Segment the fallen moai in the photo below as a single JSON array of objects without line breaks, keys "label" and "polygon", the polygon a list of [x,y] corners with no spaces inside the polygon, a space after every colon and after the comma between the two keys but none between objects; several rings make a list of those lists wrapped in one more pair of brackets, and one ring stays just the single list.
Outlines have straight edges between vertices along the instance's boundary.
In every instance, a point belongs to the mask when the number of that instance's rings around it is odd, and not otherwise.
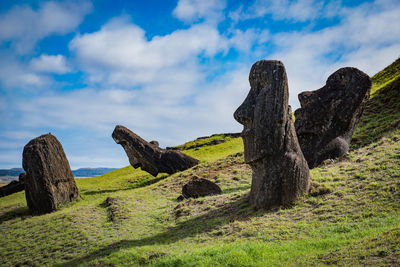
[{"label": "fallen moai", "polygon": [[301,148],[310,168],[314,168],[327,159],[331,159],[342,156],[348,151],[352,136],[358,122],[361,116],[370,94],[371,81],[368,75],[355,68],[348,67],[339,69],[328,78],[325,86],[317,90],[303,92],[298,95],[301,107],[295,111],[295,128]]},{"label": "fallen moai", "polygon": [[0,197],[4,197],[11,194],[22,191],[25,189],[24,178],[25,180],[25,173],[20,173],[18,181],[12,181],[8,184],[4,186],[0,187]]},{"label": "fallen moai", "polygon": [[26,173],[25,180],[25,192],[28,208],[34,213],[47,213],[57,210],[57,203],[69,202],[79,197],[79,192],[77,187],[68,161],[61,144],[56,137],[50,134],[45,134],[32,140],[24,147],[23,156],[23,167]]},{"label": "fallen moai", "polygon": [[242,104],[234,113],[234,118],[244,126],[242,134],[244,146],[244,161],[251,166],[253,173],[250,196],[250,202],[257,208],[272,208],[291,204],[301,195],[309,191],[309,171],[307,163],[302,154],[297,138],[292,120],[292,114],[291,109],[288,105],[288,86],[285,68],[282,62],[271,60],[262,60],[257,62],[252,66],[249,76],[249,80],[251,88],[248,95]]},{"label": "fallen moai", "polygon": [[172,174],[176,172],[185,170],[198,164],[198,160],[175,150],[165,149],[158,148],[158,144],[151,144],[140,137],[124,126],[117,125],[113,131],[112,136],[115,142],[123,147],[129,159],[130,164],[135,168],[141,167],[141,169],[156,177],[158,173],[165,173]]}]

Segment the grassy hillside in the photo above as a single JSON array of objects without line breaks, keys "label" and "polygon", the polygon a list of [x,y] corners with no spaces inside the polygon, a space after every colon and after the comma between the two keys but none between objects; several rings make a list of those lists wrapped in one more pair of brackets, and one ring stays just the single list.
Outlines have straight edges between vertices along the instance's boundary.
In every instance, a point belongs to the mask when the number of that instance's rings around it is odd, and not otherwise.
[{"label": "grassy hillside", "polygon": [[372,77],[372,82],[371,97],[367,105],[360,122],[353,136],[353,148],[364,146],[378,140],[384,136],[388,135],[397,130],[400,124],[400,58],[399,58],[385,69]]},{"label": "grassy hillside", "polygon": [[[340,160],[312,170],[312,188],[310,193],[300,199],[293,207],[269,211],[255,210],[248,205],[248,197],[251,179],[251,170],[243,161],[243,148],[241,139],[219,135],[185,144],[181,148],[185,153],[200,159],[200,164],[188,170],[172,175],[161,174],[156,177],[130,167],[123,168],[99,177],[76,180],[83,198],[61,207],[59,211],[41,216],[30,216],[22,192],[0,199],[0,265],[101,266],[125,265],[184,266],[214,266],[321,265],[400,265],[400,132],[398,122],[400,109],[398,68],[392,66],[373,77],[374,87],[378,90],[373,94],[354,137],[355,144],[351,152]],[[182,185],[193,177],[205,177],[219,184],[223,191],[222,195],[177,201]]]},{"label": "grassy hillside", "polygon": [[397,59],[397,60],[383,70],[376,74],[372,77],[373,84],[371,90],[371,95],[373,96],[377,91],[391,83],[400,77],[400,58]]}]

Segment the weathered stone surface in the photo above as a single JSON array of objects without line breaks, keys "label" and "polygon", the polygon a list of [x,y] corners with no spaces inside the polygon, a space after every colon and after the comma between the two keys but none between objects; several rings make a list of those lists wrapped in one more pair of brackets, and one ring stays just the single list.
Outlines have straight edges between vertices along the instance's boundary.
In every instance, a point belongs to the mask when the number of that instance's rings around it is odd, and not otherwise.
[{"label": "weathered stone surface", "polygon": [[371,81],[368,75],[355,68],[348,67],[339,69],[328,78],[325,86],[315,91],[302,92],[298,96],[302,108],[295,110],[295,127],[301,148],[310,168],[314,168],[320,164],[326,159],[331,159],[342,156],[348,151],[352,135],[361,116],[370,94]]},{"label": "weathered stone surface", "polygon": [[298,143],[292,119],[291,109],[288,105],[288,86],[285,68],[282,62],[271,60],[262,60],[257,62],[252,66],[249,77],[251,89],[248,95],[242,104],[234,113],[234,118],[244,126],[242,134],[244,145],[244,154],[245,162],[251,166],[253,173],[250,197],[250,202],[257,208],[271,208],[289,205],[295,201],[297,197],[307,192],[309,188],[309,170]]},{"label": "weathered stone surface", "polygon": [[122,145],[129,159],[131,165],[135,168],[141,167],[141,169],[156,177],[158,173],[166,173],[171,174],[176,172],[185,170],[198,164],[198,160],[184,154],[178,151],[158,148],[158,146],[151,144],[125,127],[123,126],[117,125],[114,130],[112,136],[116,143]]},{"label": "weathered stone surface", "polygon": [[33,213],[45,213],[55,211],[58,203],[71,201],[79,197],[79,192],[77,187],[67,159],[62,146],[55,136],[49,134],[45,134],[32,140],[24,147],[23,156],[23,167],[26,172],[25,181],[25,193],[28,206]]},{"label": "weathered stone surface", "polygon": [[152,141],[149,142],[149,143],[157,147],[159,147],[159,142],[154,140]]},{"label": "weathered stone surface", "polygon": [[196,178],[191,180],[182,187],[182,195],[184,198],[188,198],[192,197],[194,198],[211,195],[219,194],[223,193],[220,187],[216,184],[215,183],[203,178]]},{"label": "weathered stone surface", "polygon": [[24,173],[20,173],[19,176],[18,181],[22,183],[24,183],[26,175],[26,173],[22,172]]}]

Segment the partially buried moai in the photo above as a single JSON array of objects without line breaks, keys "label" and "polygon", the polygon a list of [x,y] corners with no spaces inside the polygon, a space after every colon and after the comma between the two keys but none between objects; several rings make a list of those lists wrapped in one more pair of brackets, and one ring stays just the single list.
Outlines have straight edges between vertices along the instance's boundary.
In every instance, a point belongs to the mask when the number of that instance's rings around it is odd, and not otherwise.
[{"label": "partially buried moai", "polygon": [[310,168],[314,168],[327,159],[332,159],[342,156],[348,151],[353,133],[359,121],[370,95],[371,81],[368,75],[358,69],[350,67],[346,67],[338,70],[328,77],[327,81],[325,86],[317,90],[303,92],[298,95],[301,107],[295,111],[295,127],[299,142],[302,150]]},{"label": "partially buried moai", "polygon": [[249,76],[249,80],[251,88],[248,95],[242,104],[234,113],[234,118],[244,126],[242,134],[244,145],[244,154],[245,162],[251,166],[253,173],[250,196],[250,202],[257,208],[271,208],[290,205],[300,196],[309,190],[309,168],[300,148],[294,128],[291,109],[288,103],[288,86],[285,68],[282,62],[273,60],[262,60],[257,62],[252,66]]},{"label": "partially buried moai", "polygon": [[79,192],[77,187],[68,161],[61,144],[56,137],[50,134],[45,134],[32,140],[24,147],[23,156],[23,167],[26,172],[24,180],[27,205],[32,212],[38,214],[51,212],[56,210],[59,203],[65,202],[69,202],[79,197]]}]

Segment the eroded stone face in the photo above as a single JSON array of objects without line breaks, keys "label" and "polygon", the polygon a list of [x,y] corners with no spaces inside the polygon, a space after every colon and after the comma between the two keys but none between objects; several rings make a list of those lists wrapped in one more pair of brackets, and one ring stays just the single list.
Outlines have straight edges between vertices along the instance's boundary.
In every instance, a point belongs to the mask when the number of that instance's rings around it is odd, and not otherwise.
[{"label": "eroded stone face", "polygon": [[77,187],[68,161],[61,144],[56,137],[50,134],[45,134],[32,140],[24,147],[23,156],[23,167],[26,173],[24,178],[26,199],[28,206],[33,213],[45,213],[57,210],[57,204],[63,202],[69,202],[79,197],[79,192]]},{"label": "eroded stone face", "polygon": [[234,118],[244,126],[242,135],[244,146],[245,161],[252,167],[253,174],[250,198],[251,203],[258,208],[270,208],[290,204],[299,196],[308,191],[309,187],[309,172],[307,164],[300,149],[293,125],[290,106],[288,106],[288,87],[286,73],[283,63],[279,61],[269,60],[263,60],[257,62],[252,66],[249,77],[251,89],[244,102],[234,113]]},{"label": "eroded stone face", "polygon": [[279,61],[267,61],[266,60],[256,62],[251,69],[249,77],[251,88],[249,93],[242,105],[235,111],[234,118],[244,126],[242,136],[245,148],[245,159],[246,163],[250,163],[264,157],[274,154],[276,150],[281,150],[285,129],[284,129],[287,118],[287,102],[285,106],[284,101],[288,99],[288,92],[279,88],[287,86],[286,72],[283,64]]},{"label": "eroded stone face", "polygon": [[112,136],[115,142],[123,147],[129,159],[131,165],[135,168],[140,168],[156,177],[158,173],[166,173],[170,174],[190,168],[198,164],[198,160],[184,154],[178,151],[166,149],[162,149],[158,147],[158,144],[147,142],[124,126],[117,125],[114,130]]},{"label": "eroded stone face", "polygon": [[352,135],[361,116],[364,108],[369,98],[371,83],[369,76],[356,68],[347,67],[339,69],[328,78],[325,86],[315,91],[308,91],[300,93],[298,97],[302,108],[295,111],[295,127],[301,148],[310,168],[316,167],[326,159],[339,157],[345,154],[348,150]]}]

